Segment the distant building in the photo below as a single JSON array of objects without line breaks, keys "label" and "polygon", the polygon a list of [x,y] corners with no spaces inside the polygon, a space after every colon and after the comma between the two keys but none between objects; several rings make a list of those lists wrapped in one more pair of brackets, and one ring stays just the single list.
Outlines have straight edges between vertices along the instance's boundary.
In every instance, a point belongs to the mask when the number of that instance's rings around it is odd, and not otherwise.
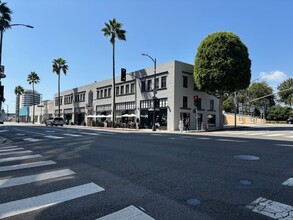
[{"label": "distant building", "polygon": [[33,90],[24,90],[24,93],[18,97],[16,97],[16,112],[18,112],[18,107],[19,105],[20,109],[24,107],[28,107],[30,106],[39,104],[41,101],[41,94],[36,91],[34,91],[34,99],[33,96]]}]

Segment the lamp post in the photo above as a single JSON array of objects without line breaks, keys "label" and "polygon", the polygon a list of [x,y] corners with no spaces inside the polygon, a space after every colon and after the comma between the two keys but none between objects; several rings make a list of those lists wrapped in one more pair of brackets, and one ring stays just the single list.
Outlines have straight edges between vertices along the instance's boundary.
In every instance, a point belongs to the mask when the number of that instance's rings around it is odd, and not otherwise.
[{"label": "lamp post", "polygon": [[[4,74],[4,68],[2,68],[2,48],[3,34],[4,30],[5,30],[3,26],[1,27],[0,28],[0,67],[2,71],[1,75],[2,74]],[[23,26],[29,28],[34,28],[33,26],[25,24],[9,24],[9,27],[18,26]],[[2,109],[2,102],[4,97],[1,97],[0,104],[0,109]],[[1,85],[1,76],[0,78],[0,87]],[[4,76],[5,78],[5,75]]]},{"label": "lamp post", "polygon": [[147,54],[143,54],[141,55],[149,57],[153,62],[154,64],[154,81],[153,96],[153,122],[152,131],[156,131],[155,122],[155,107],[156,91],[156,58],[153,58]]}]

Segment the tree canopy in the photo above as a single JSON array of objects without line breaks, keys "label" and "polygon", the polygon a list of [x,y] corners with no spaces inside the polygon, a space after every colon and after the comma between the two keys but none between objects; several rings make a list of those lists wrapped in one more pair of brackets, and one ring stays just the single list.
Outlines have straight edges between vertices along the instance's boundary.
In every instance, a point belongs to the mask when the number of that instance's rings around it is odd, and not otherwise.
[{"label": "tree canopy", "polygon": [[293,78],[289,78],[281,83],[278,87],[279,92],[278,94],[281,102],[283,102],[291,107],[292,107],[293,101]]},{"label": "tree canopy", "polygon": [[219,95],[219,93],[230,93],[238,90],[247,88],[250,82],[251,74],[251,63],[246,45],[242,42],[238,36],[230,32],[219,32],[207,36],[201,43],[198,48],[194,68],[194,77],[196,85],[200,89],[211,93],[215,95]]}]

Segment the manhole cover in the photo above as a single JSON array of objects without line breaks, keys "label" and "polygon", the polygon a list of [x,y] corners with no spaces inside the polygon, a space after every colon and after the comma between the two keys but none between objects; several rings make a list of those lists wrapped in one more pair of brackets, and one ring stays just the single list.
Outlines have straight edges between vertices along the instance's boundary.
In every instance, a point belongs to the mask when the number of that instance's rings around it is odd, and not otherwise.
[{"label": "manhole cover", "polygon": [[240,180],[240,182],[239,180],[240,184],[245,185],[251,185],[251,181],[247,180]]},{"label": "manhole cover", "polygon": [[234,158],[237,159],[244,160],[248,160],[252,161],[254,160],[258,160],[261,158],[256,156],[250,155],[235,155]]},{"label": "manhole cover", "polygon": [[189,205],[196,206],[200,204],[200,200],[192,198],[193,199],[188,199],[187,202]]}]

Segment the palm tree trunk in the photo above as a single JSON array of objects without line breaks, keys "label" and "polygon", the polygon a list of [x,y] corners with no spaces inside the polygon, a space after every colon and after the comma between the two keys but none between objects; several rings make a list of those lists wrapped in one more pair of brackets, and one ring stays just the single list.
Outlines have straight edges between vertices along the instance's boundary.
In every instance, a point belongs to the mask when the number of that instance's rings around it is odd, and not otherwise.
[{"label": "palm tree trunk", "polygon": [[20,110],[19,112],[20,108],[19,110],[20,106],[20,95],[17,95],[17,102],[18,106],[17,111],[17,121],[19,124],[19,120]]},{"label": "palm tree trunk", "polygon": [[33,88],[33,115],[32,124],[34,124],[35,108],[35,101],[34,88],[34,83],[32,84]]},{"label": "palm tree trunk", "polygon": [[60,72],[58,75],[58,117],[60,117]]},{"label": "palm tree trunk", "polygon": [[116,111],[115,104],[115,94],[116,96],[115,88],[116,90],[115,85],[115,43],[113,43],[113,98],[112,113],[112,126],[114,129],[115,125],[114,127],[115,117],[115,109]]}]

